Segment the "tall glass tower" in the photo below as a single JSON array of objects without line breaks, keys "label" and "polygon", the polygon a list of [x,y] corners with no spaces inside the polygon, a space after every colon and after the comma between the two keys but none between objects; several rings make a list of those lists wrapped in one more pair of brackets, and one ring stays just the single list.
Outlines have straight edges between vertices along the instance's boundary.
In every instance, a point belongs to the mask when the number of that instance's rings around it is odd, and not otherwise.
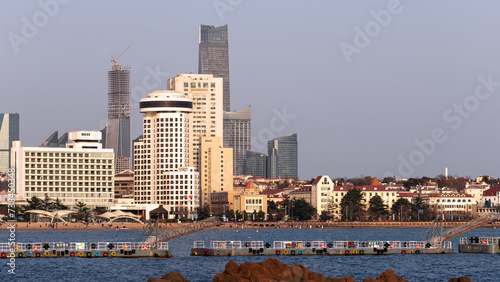
[{"label": "tall glass tower", "polygon": [[276,138],[269,141],[268,142],[267,175],[268,178],[284,178],[288,177],[291,178],[298,179],[298,149],[297,134],[292,134],[285,136]]},{"label": "tall glass tower", "polygon": [[12,146],[12,141],[20,140],[20,129],[19,114],[0,113],[0,173],[7,173],[9,168],[10,160],[10,150]]},{"label": "tall glass tower", "polygon": [[233,148],[233,175],[240,175],[244,174],[244,167],[246,154],[246,150],[250,150],[251,144],[251,108],[250,106],[241,110],[232,112],[225,112],[223,120],[223,148]]},{"label": "tall glass tower", "polygon": [[206,25],[201,25],[199,35],[199,65],[198,74],[212,74],[216,77],[223,78],[223,111],[228,112],[230,111],[230,91],[229,68],[228,39],[228,25],[217,27]]},{"label": "tall glass tower", "polygon": [[115,173],[130,169],[131,145],[131,122],[130,118],[131,106],[131,100],[130,95],[131,91],[130,82],[130,69],[125,68],[121,65],[114,65],[108,73],[108,120],[106,129],[105,148],[113,149],[115,154]]}]

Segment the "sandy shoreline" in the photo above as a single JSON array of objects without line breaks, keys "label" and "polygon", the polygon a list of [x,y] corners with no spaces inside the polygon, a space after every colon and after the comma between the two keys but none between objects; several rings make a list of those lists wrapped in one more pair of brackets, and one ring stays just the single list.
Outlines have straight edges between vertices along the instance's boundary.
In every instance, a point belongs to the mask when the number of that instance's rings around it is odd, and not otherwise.
[{"label": "sandy shoreline", "polygon": [[[399,228],[430,228],[433,222],[332,222],[328,223],[322,222],[289,222],[285,223],[269,222],[251,222],[249,223],[223,223],[219,226],[211,227],[213,229],[304,229],[376,229]],[[122,223],[85,225],[82,223],[59,223],[52,225],[49,223],[16,223],[16,230],[114,230],[125,227],[131,230],[143,230],[148,224],[132,223]],[[160,229],[170,229],[190,224],[188,223],[161,223],[159,226]],[[442,228],[450,228],[461,224],[464,222],[445,222]],[[13,223],[5,223],[0,226],[0,230],[6,230]],[[482,226],[486,228],[499,227],[500,224],[497,223],[493,224],[489,224]]]}]

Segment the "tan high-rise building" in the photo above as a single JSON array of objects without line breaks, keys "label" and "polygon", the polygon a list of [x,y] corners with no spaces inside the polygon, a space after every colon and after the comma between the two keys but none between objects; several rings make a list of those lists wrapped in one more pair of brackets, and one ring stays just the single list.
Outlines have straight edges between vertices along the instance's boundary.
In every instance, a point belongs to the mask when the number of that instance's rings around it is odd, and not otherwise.
[{"label": "tan high-rise building", "polygon": [[191,131],[192,156],[190,158],[189,166],[193,166],[199,170],[201,165],[199,164],[200,156],[199,152],[201,141],[201,137],[219,137],[222,143],[223,135],[223,78],[216,78],[211,74],[180,74],[168,80],[168,89],[186,94],[188,98],[193,100],[190,129]]},{"label": "tan high-rise building", "polygon": [[219,137],[201,137],[200,162],[201,169],[200,170],[201,198],[201,205],[204,206],[211,203],[211,193],[223,191],[233,191],[233,159],[232,161],[233,152],[233,148],[223,148],[221,138]]}]

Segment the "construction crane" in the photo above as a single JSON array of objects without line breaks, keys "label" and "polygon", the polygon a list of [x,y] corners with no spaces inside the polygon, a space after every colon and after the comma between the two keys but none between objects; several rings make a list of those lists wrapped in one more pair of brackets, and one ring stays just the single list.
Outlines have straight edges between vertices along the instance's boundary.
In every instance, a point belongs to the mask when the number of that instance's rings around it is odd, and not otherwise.
[{"label": "construction crane", "polygon": [[114,55],[111,55],[112,59],[111,62],[115,63],[114,64],[114,66],[116,66],[116,62],[131,46],[135,43],[133,42],[115,59],[113,56]]}]

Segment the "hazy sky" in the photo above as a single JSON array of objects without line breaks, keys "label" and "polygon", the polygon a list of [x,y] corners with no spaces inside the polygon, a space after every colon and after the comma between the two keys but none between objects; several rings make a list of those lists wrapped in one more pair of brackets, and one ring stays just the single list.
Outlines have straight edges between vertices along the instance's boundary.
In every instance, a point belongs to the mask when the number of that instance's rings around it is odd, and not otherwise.
[{"label": "hazy sky", "polygon": [[[498,177],[499,114],[495,105],[500,104],[500,1],[254,1],[232,0],[202,1],[42,1],[0,1],[1,34],[0,73],[2,88],[0,112],[12,112],[21,114],[21,139],[24,146],[39,146],[53,131],[96,130],[103,128],[107,118],[107,72],[111,67],[111,55],[119,55],[131,42],[135,43],[117,62],[132,67],[133,139],[142,133],[141,115],[138,111],[138,100],[151,91],[166,88],[166,80],[178,73],[198,72],[198,33],[200,24],[229,25],[231,104],[233,110],[252,105],[252,142],[255,150],[265,152],[265,140],[297,132],[299,141],[299,175],[303,180],[326,173],[332,177],[377,176],[435,176],[448,167],[450,174],[474,176],[487,174]],[[50,3],[46,8],[38,3]]]}]

